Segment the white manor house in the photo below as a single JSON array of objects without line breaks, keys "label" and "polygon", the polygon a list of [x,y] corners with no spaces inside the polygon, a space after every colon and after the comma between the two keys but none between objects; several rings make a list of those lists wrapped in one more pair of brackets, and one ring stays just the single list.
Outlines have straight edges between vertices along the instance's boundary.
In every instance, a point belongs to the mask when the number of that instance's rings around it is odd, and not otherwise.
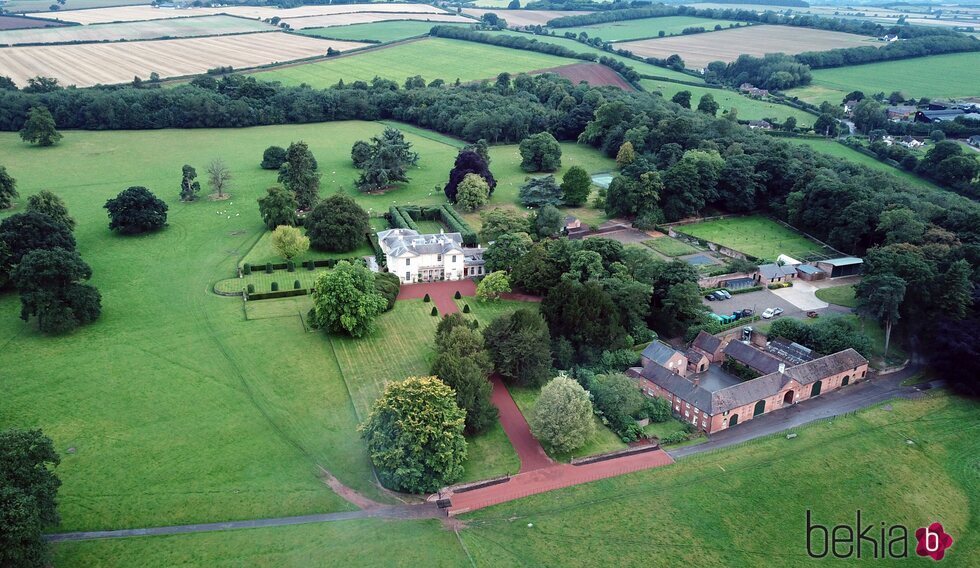
[{"label": "white manor house", "polygon": [[429,282],[447,280],[456,280],[484,275],[483,248],[463,247],[461,233],[421,234],[413,229],[391,229],[377,233],[380,248],[385,256],[388,271],[398,276],[403,283]]}]

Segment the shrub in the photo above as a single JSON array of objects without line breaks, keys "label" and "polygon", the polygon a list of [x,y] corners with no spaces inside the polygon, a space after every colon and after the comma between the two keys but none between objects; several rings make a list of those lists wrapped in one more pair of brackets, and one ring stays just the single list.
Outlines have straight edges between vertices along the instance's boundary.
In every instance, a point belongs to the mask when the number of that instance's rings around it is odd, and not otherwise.
[{"label": "shrub", "polygon": [[368,213],[348,196],[338,193],[320,202],[307,217],[304,222],[311,245],[316,249],[333,252],[345,252],[352,251],[364,242],[366,233],[370,230]]},{"label": "shrub", "polygon": [[294,289],[301,289],[301,284],[299,280],[295,280],[294,283]]},{"label": "shrub", "polygon": [[279,290],[279,286],[277,282],[272,282],[271,285],[270,289],[274,292]]},{"label": "shrub", "polygon": [[158,198],[143,186],[133,186],[120,193],[117,197],[107,200],[104,206],[108,211],[110,219],[109,229],[128,235],[143,233],[162,229],[167,223],[167,215],[168,207],[166,203]]},{"label": "shrub", "polygon": [[470,308],[468,304],[464,304],[463,310],[463,313],[470,313]]},{"label": "shrub", "polygon": [[461,292],[457,290],[455,293],[454,298],[457,299],[461,299]]},{"label": "shrub", "polygon": [[659,397],[648,399],[646,407],[646,415],[652,422],[659,423],[666,422],[672,415],[670,404],[666,399]]},{"label": "shrub", "polygon": [[250,275],[251,273],[251,266],[249,263],[245,263],[242,268],[242,271],[244,275]]},{"label": "shrub", "polygon": [[431,316],[436,316],[438,315],[438,311],[437,307],[433,306],[430,313]]},{"label": "shrub", "polygon": [[431,301],[430,297],[428,293],[426,293],[422,301],[427,303]]},{"label": "shrub", "polygon": [[400,287],[400,280],[397,275],[387,272],[375,273],[375,290],[387,301],[386,311],[393,308],[397,299]]},{"label": "shrub", "polygon": [[290,272],[294,272],[295,270],[295,264],[292,260],[288,260],[290,261],[287,261],[287,271]]},{"label": "shrub", "polygon": [[273,273],[273,266],[271,262],[267,262],[265,267],[265,271],[268,275]]},{"label": "shrub", "polygon": [[774,290],[783,288],[792,287],[792,282],[779,282],[775,283],[768,284],[768,289]]},{"label": "shrub", "polygon": [[315,268],[315,264],[313,260],[309,260],[305,262],[307,269],[311,271],[316,269]]},{"label": "shrub", "polygon": [[264,151],[262,161],[260,165],[262,169],[275,170],[279,170],[282,165],[287,159],[287,150],[278,146],[270,146]]},{"label": "shrub", "polygon": [[247,292],[248,294],[252,294],[256,291],[255,290],[254,284],[248,284],[247,287]]},{"label": "shrub", "polygon": [[559,377],[552,380],[541,389],[541,393],[531,412],[528,422],[535,437],[558,452],[567,452],[580,448],[595,432],[595,423],[592,416],[593,410],[589,395],[574,379]]}]

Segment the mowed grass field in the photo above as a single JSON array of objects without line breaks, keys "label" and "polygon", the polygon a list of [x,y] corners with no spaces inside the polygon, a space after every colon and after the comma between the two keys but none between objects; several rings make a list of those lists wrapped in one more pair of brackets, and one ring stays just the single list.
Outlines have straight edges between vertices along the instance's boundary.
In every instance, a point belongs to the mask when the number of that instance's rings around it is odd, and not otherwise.
[{"label": "mowed grass field", "polygon": [[939,189],[934,184],[910,172],[889,165],[876,159],[830,139],[806,138],[785,138],[789,143],[808,146],[817,151],[841,158],[873,169],[892,174],[913,186],[932,189]]},{"label": "mowed grass field", "polygon": [[980,53],[972,52],[924,57],[878,63],[814,70],[812,83],[807,86],[789,90],[786,94],[817,105],[825,101],[840,105],[847,93],[858,90],[869,93],[900,91],[906,98],[951,98],[980,96]]},{"label": "mowed grass field", "polygon": [[717,243],[743,253],[772,262],[781,254],[797,258],[821,251],[822,247],[796,232],[765,217],[759,216],[744,216],[707,221],[676,227],[678,231],[694,237]]},{"label": "mowed grass field", "polygon": [[327,40],[277,32],[152,41],[9,47],[0,49],[0,73],[11,77],[19,85],[26,84],[27,79],[39,75],[57,78],[64,85],[86,86],[130,82],[135,75],[146,79],[154,71],[164,78],[203,73],[211,68],[230,65],[236,68],[246,68],[325,55],[329,47],[343,51],[367,45],[361,43]]},{"label": "mowed grass field", "polygon": [[773,119],[781,123],[791,116],[796,118],[798,127],[811,127],[816,120],[816,116],[798,109],[789,106],[751,98],[740,94],[736,91],[724,89],[713,89],[688,85],[666,81],[644,79],[639,82],[648,91],[661,93],[665,99],[670,99],[677,93],[685,90],[692,93],[692,108],[696,108],[699,100],[705,94],[711,94],[720,107],[719,116],[723,112],[733,108],[737,109],[737,117],[743,120],[750,120]]},{"label": "mowed grass field", "polygon": [[[910,531],[938,520],[955,539],[942,564],[959,568],[974,565],[972,552],[980,545],[976,511],[980,504],[976,460],[980,445],[976,430],[980,415],[976,404],[944,394],[914,401],[900,400],[850,416],[791,430],[798,436],[788,441],[782,434],[733,448],[683,459],[673,465],[538,495],[468,514],[459,533],[465,552],[453,533],[434,521],[393,521],[367,520],[174,536],[91,541],[55,545],[55,566],[202,566],[253,564],[256,558],[276,566],[368,566],[394,564],[437,566],[476,566],[635,565],[671,567],[683,564],[706,566],[825,566],[828,560],[807,557],[805,513],[811,509],[814,520],[830,527],[841,522],[853,526],[856,509],[862,510],[862,522],[905,525]],[[929,560],[889,559],[877,561],[884,566],[929,565]],[[915,536],[910,537],[908,554],[915,559]],[[871,552],[870,545],[864,545],[865,559]]]},{"label": "mowed grass field", "polygon": [[315,88],[327,88],[342,79],[347,83],[357,80],[370,81],[377,76],[402,83],[409,76],[421,75],[427,82],[440,77],[449,83],[459,79],[464,82],[493,78],[502,72],[518,73],[568,64],[569,59],[543,54],[476,43],[438,38],[431,38],[349,56],[344,56],[306,64],[256,72],[255,76],[260,80],[279,81],[287,85],[307,84]]},{"label": "mowed grass field", "polygon": [[12,45],[19,44],[115,41],[122,40],[141,40],[168,37],[186,37],[267,31],[274,31],[275,27],[260,21],[218,15],[194,18],[183,18],[85,26],[66,26],[54,28],[12,30],[0,32],[0,44]]},{"label": "mowed grass field", "polygon": [[[19,319],[20,302],[13,292],[0,295],[0,427],[40,427],[53,437],[61,455],[60,530],[104,529],[303,514],[349,509],[317,477],[321,466],[348,485],[381,501],[364,448],[355,431],[359,421],[329,338],[305,331],[299,315],[305,312],[293,299],[253,302],[246,321],[241,299],[220,297],[210,291],[215,282],[233,276],[240,260],[266,232],[255,202],[276,179],[276,173],[258,167],[264,148],[304,139],[317,157],[323,174],[321,196],[342,189],[374,211],[386,211],[391,203],[443,203],[445,197],[431,186],[444,183],[458,148],[409,133],[405,135],[422,157],[410,184],[383,195],[362,196],[351,187],[356,175],[348,157],[352,143],[383,131],[384,125],[365,121],[223,130],[67,132],[59,145],[45,149],[25,145],[15,133],[0,134],[0,155],[23,197],[47,188],[63,197],[78,223],[76,234],[81,255],[94,268],[92,282],[103,294],[103,315],[96,323],[66,337],[45,337]],[[150,236],[122,237],[109,233],[104,201],[131,185],[145,185],[170,205],[168,229]],[[181,165],[203,165],[220,156],[234,174],[229,201],[178,202]],[[494,147],[494,171],[508,185],[517,146]],[[575,164],[574,155],[605,163],[597,151],[570,143],[565,167]],[[488,463],[507,463],[495,440],[483,454]],[[434,328],[435,322],[426,310],[418,320]],[[503,188],[493,201],[517,198]],[[412,372],[428,370],[422,354]]]},{"label": "mowed grass field", "polygon": [[559,35],[569,32],[577,35],[584,31],[590,37],[599,37],[604,40],[614,42],[658,37],[659,32],[663,31],[668,36],[682,33],[685,28],[694,27],[702,27],[709,31],[714,31],[715,25],[721,25],[724,29],[736,24],[747,25],[743,22],[687,16],[670,16],[666,17],[619,21],[572,28],[553,28],[554,32]]},{"label": "mowed grass field", "polygon": [[767,53],[783,52],[789,54],[861,46],[880,46],[885,44],[874,42],[873,38],[858,35],[807,28],[769,25],[760,25],[726,30],[719,32],[620,43],[617,47],[630,50],[638,56],[665,58],[673,54],[680,55],[689,69],[701,68],[713,61],[734,61],[741,54],[761,56]]},{"label": "mowed grass field", "polygon": [[[399,21],[392,21],[342,26],[322,27],[302,29],[299,33],[305,35],[353,41],[373,40],[378,42],[387,43],[427,34],[436,23],[412,20],[401,20]],[[446,25],[442,23],[438,25]]]}]

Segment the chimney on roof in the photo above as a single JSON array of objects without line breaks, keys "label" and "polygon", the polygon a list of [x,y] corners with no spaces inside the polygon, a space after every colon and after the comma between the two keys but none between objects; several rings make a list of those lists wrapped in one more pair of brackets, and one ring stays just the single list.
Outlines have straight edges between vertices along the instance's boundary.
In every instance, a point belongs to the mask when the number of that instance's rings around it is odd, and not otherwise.
[{"label": "chimney on roof", "polygon": [[778,369],[779,373],[784,373],[786,368],[786,367],[785,363],[779,363],[779,365]]}]

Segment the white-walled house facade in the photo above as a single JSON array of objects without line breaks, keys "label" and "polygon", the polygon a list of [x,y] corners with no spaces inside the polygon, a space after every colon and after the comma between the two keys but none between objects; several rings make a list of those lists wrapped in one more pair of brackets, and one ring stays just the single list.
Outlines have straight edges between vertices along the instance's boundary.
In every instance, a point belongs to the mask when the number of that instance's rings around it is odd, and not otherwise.
[{"label": "white-walled house facade", "polygon": [[457,280],[483,274],[482,249],[463,248],[461,235],[457,233],[422,234],[410,229],[391,229],[377,233],[380,248],[385,256],[388,271],[398,276],[402,283],[428,282],[447,280]]}]

